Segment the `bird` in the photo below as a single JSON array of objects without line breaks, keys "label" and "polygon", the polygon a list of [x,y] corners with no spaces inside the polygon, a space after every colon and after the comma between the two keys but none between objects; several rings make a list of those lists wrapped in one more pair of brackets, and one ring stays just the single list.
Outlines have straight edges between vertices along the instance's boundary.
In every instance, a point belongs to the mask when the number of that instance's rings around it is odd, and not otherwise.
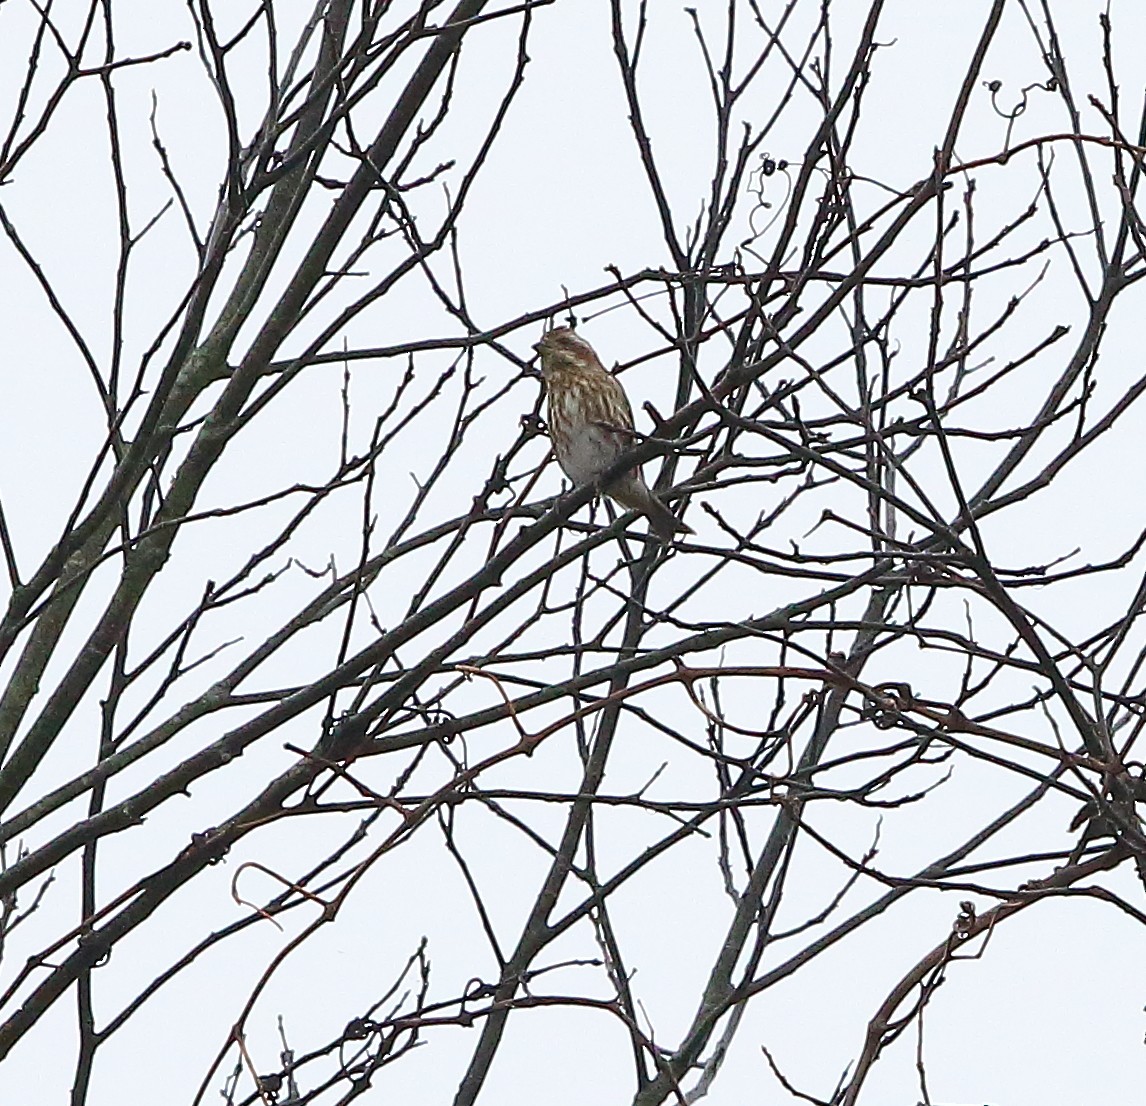
[{"label": "bird", "polygon": [[[577,485],[596,483],[633,443],[635,437],[632,409],[621,382],[604,367],[592,346],[568,326],[551,328],[533,348],[540,354],[540,369],[546,392],[548,429],[556,459],[563,472]],[[652,530],[661,541],[669,542],[676,533],[693,534],[693,530],[678,519],[645,483],[638,466],[613,479],[601,489],[621,506],[643,512],[648,518]]]}]

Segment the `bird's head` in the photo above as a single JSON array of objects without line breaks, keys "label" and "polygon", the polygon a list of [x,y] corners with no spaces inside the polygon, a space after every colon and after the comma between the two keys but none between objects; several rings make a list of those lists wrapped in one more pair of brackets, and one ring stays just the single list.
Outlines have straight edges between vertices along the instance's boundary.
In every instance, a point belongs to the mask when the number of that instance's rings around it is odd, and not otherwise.
[{"label": "bird's head", "polygon": [[590,344],[578,336],[572,328],[567,326],[553,328],[545,333],[541,339],[532,347],[540,354],[542,376],[546,378],[567,368],[583,368],[587,363],[595,364],[599,363],[595,352]]}]

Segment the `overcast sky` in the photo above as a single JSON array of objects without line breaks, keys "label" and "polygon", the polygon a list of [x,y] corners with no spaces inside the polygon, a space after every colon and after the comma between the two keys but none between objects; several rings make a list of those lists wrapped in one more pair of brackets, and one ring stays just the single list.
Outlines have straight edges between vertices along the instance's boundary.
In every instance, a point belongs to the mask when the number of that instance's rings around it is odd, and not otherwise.
[{"label": "overcast sky", "polygon": [[[608,281],[607,265],[628,272],[671,265],[640,166],[613,57],[607,4],[561,0],[536,12],[524,85],[473,192],[459,238],[470,312],[489,328]],[[1138,923],[1095,901],[1063,898],[1006,923],[979,960],[953,965],[927,1022],[929,1087],[935,1103],[1007,1106],[1136,1101],[1143,1085],[1146,988]],[[277,1063],[279,1014],[299,1050],[334,1034],[389,983],[424,935],[442,993],[464,986],[481,930],[439,837],[427,833],[396,853],[261,997],[248,1039],[263,1071]],[[950,930],[957,894],[910,899],[753,1002],[709,1102],[717,1106],[789,1102],[757,1047],[763,1041],[798,1087],[825,1098],[861,1047],[865,1025],[895,980]],[[0,491],[22,563],[32,566],[58,536],[104,435],[103,412],[84,363],[10,242],[0,242],[4,399],[0,406]],[[0,192],[0,203],[52,282],[100,365],[108,358],[116,238],[99,88],[94,81],[72,92],[47,136]],[[852,169],[904,189],[924,178],[989,5],[981,0],[889,2]],[[107,1048],[89,1099],[94,1105],[189,1100],[262,967],[307,920],[298,911],[278,929],[259,925],[165,989]],[[687,1025],[730,911],[708,843],[700,842],[643,873],[617,905],[651,1032],[670,1047]],[[117,75],[131,218],[138,229],[161,210],[169,194],[151,144],[151,110],[201,227],[215,205],[226,151],[219,107],[194,49]],[[575,1104],[625,1102],[632,1075],[628,1040],[598,1014],[555,1009],[519,1016],[484,1093],[489,1102]],[[1082,545],[1082,561],[1115,556],[1143,525],[1136,489],[1101,479],[1105,465],[1127,466],[1142,450],[1139,418],[1098,449],[1091,467],[1065,473],[1058,498],[1012,514],[989,530],[996,556],[1009,564],[1044,564]],[[698,214],[712,170],[712,118],[693,26],[683,6],[658,4],[650,16],[643,93],[656,154],[681,226]],[[201,935],[245,915],[229,884],[244,859],[303,871],[341,838],[302,818],[251,838],[160,918],[161,946],[145,925],[100,978],[102,1009],[113,1010]],[[330,365],[301,377],[204,492],[204,506],[325,478],[337,456],[342,366]],[[282,742],[313,745],[313,723],[292,725],[244,757],[245,778],[210,783],[153,813],[146,847],[130,834],[106,842],[107,895],[128,884],[291,762]],[[1139,106],[1146,88],[1146,10],[1137,3],[1052,2],[1088,132],[1106,133],[1085,95],[1106,96],[1098,12],[1110,9],[1123,102]],[[1026,783],[966,769],[948,797],[887,815],[879,867],[909,873],[965,837],[969,802],[997,812],[1024,792]],[[126,365],[135,364],[184,293],[195,259],[176,209],[168,209],[142,242],[127,287]],[[451,115],[428,161],[456,150],[461,164],[507,87],[518,27],[505,21],[467,39]],[[1011,4],[982,71],[1004,108],[1029,97],[1009,142],[1070,129],[1057,97],[1030,87],[1047,76],[1020,4]],[[71,1081],[75,1004],[62,1001],[11,1056],[0,1073],[3,1103],[65,1102]],[[460,333],[422,284],[409,283],[354,320],[331,348],[381,346]],[[496,820],[473,818],[475,877],[499,886],[497,925],[509,933],[534,894],[538,856]],[[478,1032],[457,1030],[391,1067],[367,1101],[448,1102]],[[259,523],[236,520],[184,541],[168,587],[153,598],[158,638],[163,603],[233,572],[255,546]],[[194,36],[184,5],[168,0],[136,0],[115,5],[119,56],[145,55]],[[1038,181],[1033,160],[976,171],[982,226],[1002,225],[1030,204]],[[618,298],[615,311],[589,310],[581,329],[611,366],[650,349],[650,330]],[[1056,253],[1020,329],[1024,338],[1084,315],[1067,261]],[[1071,634],[1114,616],[1126,589],[1099,582],[1055,595],[1040,612]],[[12,0],[0,6],[0,106],[12,117],[35,9]],[[846,877],[830,858],[797,852],[804,868],[778,927],[795,926],[827,905]],[[1142,290],[1133,289],[1111,323],[1101,366],[1112,387],[1137,367]],[[905,1034],[870,1080],[864,1102],[916,1103],[915,1035]],[[355,433],[366,436],[403,366],[380,359],[354,365]],[[1009,126],[978,86],[956,154],[967,162],[1003,150]],[[407,435],[392,473],[396,519],[433,463],[441,440],[428,429]],[[313,591],[313,580],[296,571],[267,610],[218,623],[218,644],[240,634],[256,638]],[[797,95],[764,144],[771,157],[797,162],[819,117],[814,105]],[[37,796],[88,764],[100,706],[92,693],[72,747],[52,751]],[[318,571],[332,555],[352,564],[356,528],[304,531],[291,554]],[[64,868],[29,930],[75,921],[77,871]],[[664,749],[636,748],[618,757],[612,791],[640,788],[665,759]],[[825,810],[821,824],[862,854],[875,830],[870,811]],[[785,602],[784,582],[764,581],[749,602],[734,585],[711,601],[742,617]],[[671,374],[653,361],[627,375],[634,397],[671,409]],[[505,769],[505,783],[568,768],[572,751],[545,748],[534,761]],[[377,600],[381,624],[389,626],[420,582],[415,565]],[[841,70],[866,4],[832,4]],[[1000,427],[1029,418],[1019,382],[992,395]],[[648,830],[643,813],[610,816],[619,857]],[[777,73],[745,99],[744,117],[765,120],[782,86]],[[536,401],[536,384],[522,381],[505,407],[504,434]],[[253,67],[240,127],[248,135],[262,104],[262,72]],[[6,950],[3,972],[14,973],[37,944],[32,933]],[[512,378],[513,367],[490,354],[480,363],[492,388]],[[276,893],[264,876],[248,871],[243,888],[252,902]],[[787,185],[784,173],[767,178],[765,197],[782,213]],[[183,736],[171,764],[214,736],[209,727]],[[1077,189],[1060,197],[1067,220],[1087,223]],[[1064,803],[1040,829],[1063,836],[1072,811]],[[1000,850],[1039,846],[1033,827],[997,844]],[[307,4],[281,0],[282,39]],[[700,0],[699,18],[716,28],[727,5]],[[523,358],[541,328],[504,339]],[[587,956],[583,940],[571,940],[546,960]],[[485,684],[468,691],[472,705],[493,704],[497,693]],[[446,489],[459,503],[474,492],[459,478]],[[697,531],[713,542],[720,534],[698,510]],[[79,6],[70,2],[57,15],[66,34]],[[1110,880],[1138,903],[1129,872]],[[305,218],[315,225],[327,199],[319,195]],[[54,830],[81,814],[75,805],[60,812]],[[119,780],[113,801],[143,781]],[[747,210],[738,213],[738,236],[750,234]],[[290,658],[271,674],[289,684]],[[752,697],[730,700],[750,718]],[[683,783],[670,764],[663,785]],[[544,495],[560,488],[550,468]],[[1027,241],[1052,233],[1041,223]]]}]

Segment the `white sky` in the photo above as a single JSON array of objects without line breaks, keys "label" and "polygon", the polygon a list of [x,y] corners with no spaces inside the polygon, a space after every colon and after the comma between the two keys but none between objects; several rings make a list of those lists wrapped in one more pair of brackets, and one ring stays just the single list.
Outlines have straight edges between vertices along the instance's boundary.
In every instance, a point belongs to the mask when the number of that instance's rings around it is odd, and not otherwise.
[{"label": "white sky", "polygon": [[[479,325],[492,326],[607,281],[607,264],[626,272],[671,264],[649,203],[612,58],[607,5],[560,1],[537,12],[525,85],[473,194],[460,236],[469,306]],[[1142,933],[1131,919],[1093,900],[1046,902],[999,928],[982,959],[953,965],[926,1022],[929,1089],[935,1103],[1004,1106],[1137,1101],[1146,1071]],[[476,969],[494,974],[456,869],[430,831],[380,864],[339,920],[290,961],[264,994],[248,1026],[260,1071],[277,1067],[277,1015],[300,1053],[325,1040],[387,986],[424,934],[439,996],[454,992]],[[709,1103],[787,1103],[757,1046],[764,1043],[796,1086],[825,1098],[861,1046],[864,1027],[892,983],[949,932],[961,895],[929,895],[907,901],[752,1003]],[[10,247],[0,243],[4,400],[0,407],[0,491],[25,569],[54,541],[103,435],[101,409],[83,364]],[[49,134],[0,192],[0,198],[102,364],[107,363],[115,238],[100,101],[95,83],[72,94]],[[261,968],[309,918],[301,909],[221,947],[164,991],[100,1054],[90,1104],[189,1100]],[[903,188],[923,177],[989,4],[903,0],[889,4],[853,168]],[[730,911],[708,841],[642,873],[615,906],[643,1004],[658,1043],[671,1047],[687,1024]],[[154,90],[159,128],[202,227],[215,202],[224,150],[218,109],[193,51],[118,76],[132,219],[138,228],[166,202],[147,124]],[[1043,564],[1082,545],[1080,564],[1116,555],[1144,525],[1135,489],[1107,478],[1109,465],[1133,473],[1141,450],[1138,416],[1045,497],[986,528],[1001,564]],[[568,1104],[626,1102],[632,1066],[623,1029],[599,1014],[551,1010],[516,1015],[484,1093],[488,1102]],[[107,1014],[204,933],[242,917],[229,882],[244,859],[300,874],[346,831],[305,819],[254,835],[122,946],[98,976],[98,1009]],[[643,90],[655,148],[680,224],[694,217],[711,173],[710,110],[690,22],[680,5],[654,6]],[[204,488],[204,507],[327,477],[337,459],[340,365],[308,371],[236,445],[239,452]],[[242,768],[151,814],[145,830],[106,841],[106,896],[138,878],[292,762],[282,743],[314,744],[314,712],[244,755]],[[931,860],[1026,790],[1018,780],[963,765],[951,789],[885,818],[877,867],[902,875]],[[194,261],[175,211],[169,211],[144,241],[128,284],[128,371],[181,296]],[[144,610],[157,640],[168,628],[163,611],[240,566],[279,510],[186,533],[169,575]],[[425,161],[465,155],[504,90],[516,41],[508,26],[486,28],[466,43],[454,112]],[[463,810],[476,878],[495,888],[495,924],[510,945],[544,866],[536,851],[493,819]],[[67,998],[26,1038],[0,1071],[0,1103],[65,1102],[71,1080],[75,1013]],[[369,1101],[448,1102],[478,1031],[450,1029],[381,1076]],[[411,282],[346,327],[347,346],[381,346],[458,332]],[[1006,105],[1046,75],[1018,5],[1012,4],[983,71]],[[1079,100],[1106,95],[1096,15],[1103,3],[1053,2]],[[116,5],[121,54],[145,54],[192,35],[183,4],[163,0]],[[1038,612],[1079,635],[1117,614],[1127,585],[1093,581],[1050,593]],[[1131,117],[1146,89],[1146,9],[1128,0],[1112,3],[1119,83]],[[1061,321],[1078,324],[1082,307],[1062,252],[1021,318],[1015,352]],[[983,227],[1013,219],[1034,196],[1033,159],[976,172]],[[217,622],[210,643],[258,638],[314,591],[314,581],[296,570],[277,584],[273,600]],[[822,909],[847,877],[809,843],[796,852],[803,872],[781,914],[783,929]],[[292,555],[317,570],[333,555],[343,571],[354,559],[358,518],[331,511],[292,544]],[[1132,290],[1110,324],[1100,389],[1136,376],[1141,290]],[[584,331],[610,365],[651,349],[651,334],[629,309],[586,320]],[[391,468],[394,522],[433,463],[441,441],[431,429],[409,432]],[[403,365],[372,360],[353,366],[354,434],[364,442]],[[0,6],[0,104],[9,119],[32,5],[14,0]],[[917,1102],[913,1031],[875,1068],[863,1102]],[[75,919],[77,871],[62,867],[25,944],[13,941],[2,971],[15,972],[41,932]],[[787,582],[750,577],[706,599],[721,618],[760,614],[787,600]],[[76,715],[74,744],[54,750],[43,768],[44,791],[91,761],[99,690]],[[957,153],[966,161],[999,151],[1007,129],[978,88]],[[639,788],[670,754],[644,738],[620,753],[608,780],[614,793]],[[817,118],[813,105],[798,98],[764,146],[775,157],[796,161]],[[650,832],[646,815],[620,811],[601,819],[605,871]],[[817,825],[860,856],[874,833],[870,811],[817,810]],[[572,778],[573,748],[552,746],[502,774],[504,782]],[[990,850],[1060,847],[1072,809],[1061,803],[1051,819],[1003,838]],[[1067,129],[1058,100],[1034,91],[1012,141]],[[392,626],[419,582],[419,563],[398,569],[375,601],[381,623]],[[991,426],[1020,426],[1030,414],[1022,378],[992,394]],[[670,368],[653,361],[627,377],[631,393],[669,407]],[[271,668],[258,686],[286,685],[320,642],[316,634]],[[837,68],[844,67],[862,4],[838,3]],[[210,720],[184,733],[164,755],[171,764],[219,735]],[[473,491],[458,474],[429,512],[449,518]],[[545,963],[595,954],[581,933],[546,953]],[[537,396],[523,384],[503,411],[506,435]],[[744,107],[753,119],[769,113],[779,86],[766,82]],[[669,794],[688,789],[688,764],[672,763],[661,782]],[[513,371],[492,354],[478,362],[493,388]],[[114,784],[113,802],[154,771],[152,761]],[[252,871],[241,885],[251,901],[276,890]],[[471,706],[492,704],[495,690],[481,682],[466,693]],[[1139,904],[1142,890],[1120,872],[1109,884]],[[726,5],[700,0],[700,18],[715,27]],[[1002,299],[1037,276],[1041,261],[998,291]],[[912,679],[924,684],[936,660],[915,655]],[[752,698],[731,692],[730,704],[751,725]],[[275,5],[284,26],[307,5],[284,0]],[[1063,208],[1083,226],[1087,217],[1066,185]],[[536,336],[523,330],[506,340],[523,357]],[[1084,129],[1104,134],[1098,113],[1084,107]],[[493,750],[498,735],[482,732],[472,755]],[[263,92],[257,68],[245,90],[254,105]],[[329,198],[319,194],[304,222],[312,226]],[[969,473],[995,455],[967,453]],[[700,538],[719,538],[698,510]],[[785,186],[774,176],[768,196],[782,202]],[[853,904],[879,891],[864,884]],[[79,816],[67,808],[52,829]],[[1043,222],[1024,241],[1048,236]]]}]

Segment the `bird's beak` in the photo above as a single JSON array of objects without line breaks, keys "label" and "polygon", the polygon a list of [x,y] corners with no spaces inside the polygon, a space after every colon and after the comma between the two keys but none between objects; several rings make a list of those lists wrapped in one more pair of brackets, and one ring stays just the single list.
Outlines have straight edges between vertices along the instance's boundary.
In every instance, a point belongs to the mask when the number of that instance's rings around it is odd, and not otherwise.
[{"label": "bird's beak", "polygon": [[539,342],[533,344],[531,348],[535,351],[541,353],[542,341],[537,341]]}]

